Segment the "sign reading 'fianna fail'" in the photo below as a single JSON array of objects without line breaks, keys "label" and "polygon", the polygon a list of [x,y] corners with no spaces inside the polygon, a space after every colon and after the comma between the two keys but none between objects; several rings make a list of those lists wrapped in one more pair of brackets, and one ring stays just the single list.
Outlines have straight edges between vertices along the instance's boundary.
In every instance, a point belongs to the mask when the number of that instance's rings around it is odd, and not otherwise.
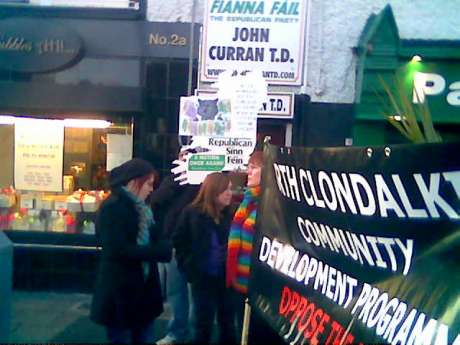
[{"label": "sign reading 'fianna fail'", "polygon": [[272,0],[256,1],[233,1],[207,0],[204,19],[204,31],[203,36],[201,77],[202,81],[215,81],[220,73],[226,70],[251,71],[262,71],[264,77],[270,84],[291,85],[302,85],[302,67],[304,63],[304,50],[308,0],[292,0],[276,1]]},{"label": "sign reading 'fianna fail'", "polygon": [[250,303],[289,344],[368,344],[435,345],[460,344],[460,264],[460,167],[459,144],[424,144],[366,148],[282,148],[270,145],[265,148],[265,165],[262,184],[263,193],[257,220],[257,235],[252,259],[250,287]]}]

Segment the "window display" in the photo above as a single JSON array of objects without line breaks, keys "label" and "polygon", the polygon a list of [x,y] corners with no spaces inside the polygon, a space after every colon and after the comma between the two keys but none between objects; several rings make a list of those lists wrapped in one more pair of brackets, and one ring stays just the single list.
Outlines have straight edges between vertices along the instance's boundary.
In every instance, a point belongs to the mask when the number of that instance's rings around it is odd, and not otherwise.
[{"label": "window display", "polygon": [[[108,196],[108,170],[115,165],[132,158],[132,120],[119,124],[98,120],[41,120],[8,116],[0,116],[0,160],[5,163],[0,171],[0,230],[51,232],[75,234],[95,234],[95,215],[101,202]],[[43,135],[44,129],[54,127],[58,121],[63,126],[64,136],[50,139]]]}]

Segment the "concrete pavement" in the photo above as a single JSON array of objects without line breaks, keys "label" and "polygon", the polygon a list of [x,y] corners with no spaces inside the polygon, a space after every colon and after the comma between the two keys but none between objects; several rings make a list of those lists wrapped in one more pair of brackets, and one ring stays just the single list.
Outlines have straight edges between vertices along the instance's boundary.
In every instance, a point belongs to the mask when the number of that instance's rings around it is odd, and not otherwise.
[{"label": "concrete pavement", "polygon": [[[91,301],[91,295],[87,294],[69,293],[39,292],[13,291],[11,329],[9,343],[25,343],[29,344],[46,343],[60,344],[65,343],[106,343],[105,329],[89,320],[89,309]],[[167,304],[164,313],[158,318],[155,326],[157,339],[161,338],[165,333],[170,314]]]}]

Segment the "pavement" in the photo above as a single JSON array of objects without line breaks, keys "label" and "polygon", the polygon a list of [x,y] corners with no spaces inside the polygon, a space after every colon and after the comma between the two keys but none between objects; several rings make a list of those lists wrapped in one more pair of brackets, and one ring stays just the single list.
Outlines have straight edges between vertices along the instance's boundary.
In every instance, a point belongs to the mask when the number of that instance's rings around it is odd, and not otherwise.
[{"label": "pavement", "polygon": [[[107,343],[104,328],[92,322],[89,318],[89,310],[92,296],[90,294],[70,293],[44,292],[13,291],[12,305],[11,328],[9,339],[9,343],[32,344],[57,344],[74,343],[96,344]],[[157,320],[155,324],[156,339],[163,337],[166,332],[167,323],[171,315],[168,304],[165,304],[165,311]]]}]

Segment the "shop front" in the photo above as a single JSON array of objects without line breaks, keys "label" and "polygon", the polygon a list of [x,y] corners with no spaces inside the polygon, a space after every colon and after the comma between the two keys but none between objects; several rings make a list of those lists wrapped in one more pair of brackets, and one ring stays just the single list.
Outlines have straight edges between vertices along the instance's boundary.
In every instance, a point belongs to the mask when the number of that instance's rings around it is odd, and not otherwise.
[{"label": "shop front", "polygon": [[[0,158],[2,165],[0,172],[0,227],[14,243],[14,284],[16,288],[39,289],[67,289],[81,291],[91,291],[99,251],[95,234],[95,214],[100,204],[108,195],[107,176],[111,168],[134,156],[140,156],[150,160],[161,172],[166,170],[177,145],[177,125],[175,119],[180,95],[186,94],[190,50],[193,68],[197,55],[196,49],[190,49],[190,24],[148,22],[137,20],[114,20],[52,17],[48,18],[7,16],[0,21]],[[192,48],[198,46],[198,42],[193,42]]]},{"label": "shop front", "polygon": [[[357,49],[359,59],[357,87],[357,99],[354,130],[354,143],[358,145],[376,145],[409,142],[386,120],[387,115],[399,122],[405,116],[405,112],[415,110],[423,104],[427,106],[435,127],[443,141],[458,141],[460,137],[460,64],[460,40],[422,40],[400,39],[391,7],[387,6],[381,13],[370,17],[362,33]],[[398,103],[406,104],[403,108],[397,110],[391,97]]]}]

